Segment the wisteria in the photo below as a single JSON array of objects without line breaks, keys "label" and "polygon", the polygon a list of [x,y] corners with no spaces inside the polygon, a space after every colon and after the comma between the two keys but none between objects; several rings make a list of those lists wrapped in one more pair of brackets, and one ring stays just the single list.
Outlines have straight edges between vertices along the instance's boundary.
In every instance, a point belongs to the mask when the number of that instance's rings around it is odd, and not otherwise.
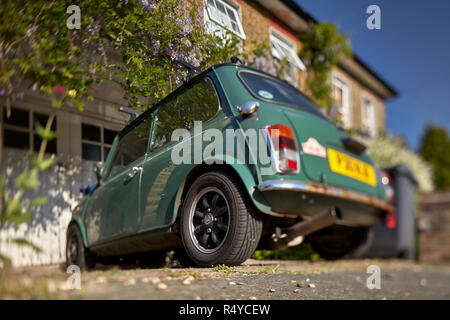
[{"label": "wisteria", "polygon": [[147,0],[137,0],[137,2],[139,2],[143,5],[144,9],[146,12],[150,12],[152,10],[156,9],[156,6],[155,1]]},{"label": "wisteria", "polygon": [[281,62],[273,57],[269,52],[267,48],[257,48],[254,54],[248,55],[247,58],[248,65],[254,68],[268,73],[272,75],[277,76],[284,78],[286,75],[285,61]]},{"label": "wisteria", "polygon": [[[26,45],[22,43],[22,47],[32,46],[41,53],[31,57],[27,66],[10,64],[21,71],[13,73],[9,80],[17,98],[16,74],[21,74],[28,80],[37,84],[36,89],[46,93],[51,93],[54,86],[60,84],[75,94],[65,96],[66,101],[72,100],[81,110],[84,99],[91,98],[89,88],[92,83],[110,79],[122,87],[129,106],[146,109],[151,107],[151,99],[143,105],[141,97],[160,99],[176,87],[171,79],[172,74],[175,78],[175,85],[179,85],[182,78],[187,75],[187,71],[175,62],[179,61],[203,69],[213,64],[228,61],[231,56],[240,54],[240,42],[233,37],[228,37],[225,42],[220,36],[209,33],[203,21],[203,8],[182,0],[100,0],[96,1],[80,0],[77,4],[83,13],[81,29],[60,33],[58,28],[65,24],[65,16],[55,16],[56,12],[66,11],[64,5],[54,2],[36,0],[32,6],[26,6],[28,15],[19,11],[17,14],[23,14],[22,19],[31,19],[23,22],[26,30],[21,34],[17,33],[17,39],[25,39]],[[258,54],[249,59],[250,64],[259,69],[276,74],[279,68],[270,55]],[[41,7],[58,6],[58,10],[44,10],[41,17],[35,22],[30,13],[39,12]],[[9,97],[12,92],[5,81],[0,86],[0,94]],[[121,56],[122,63],[117,63],[110,55],[111,51]],[[15,54],[14,48],[9,51],[12,62]],[[60,57],[57,62],[56,51],[58,56],[67,58],[62,63]],[[5,34],[17,31],[6,29]],[[50,39],[48,30],[53,30]],[[85,63],[78,63],[83,58]],[[37,78],[38,74],[46,75]]]}]

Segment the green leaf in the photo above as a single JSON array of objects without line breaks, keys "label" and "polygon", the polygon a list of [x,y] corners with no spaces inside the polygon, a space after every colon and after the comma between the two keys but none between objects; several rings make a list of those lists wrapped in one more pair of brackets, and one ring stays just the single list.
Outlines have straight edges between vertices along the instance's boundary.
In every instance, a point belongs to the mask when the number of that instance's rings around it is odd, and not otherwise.
[{"label": "green leaf", "polygon": [[51,103],[52,107],[56,109],[60,109],[62,105],[62,101],[58,99],[52,99]]},{"label": "green leaf", "polygon": [[38,122],[35,123],[36,127],[36,130],[39,136],[44,140],[51,140],[55,138],[56,138],[56,133],[50,130],[52,129],[49,128],[47,129],[43,127]]},{"label": "green leaf", "polygon": [[31,203],[33,205],[39,206],[44,204],[47,203],[48,199],[47,197],[36,197],[38,198],[34,198]]},{"label": "green leaf", "polygon": [[33,213],[29,212],[22,213],[22,210],[19,211],[15,210],[14,210],[10,216],[9,214],[6,218],[6,221],[10,222],[16,225],[19,225],[28,222],[31,218]]},{"label": "green leaf", "polygon": [[54,156],[53,156],[46,159],[39,161],[37,161],[37,165],[40,171],[46,170],[47,169],[52,165],[54,160]]},{"label": "green leaf", "polygon": [[84,109],[84,105],[81,101],[80,99],[76,98],[73,99],[73,100],[79,111],[82,112]]},{"label": "green leaf", "polygon": [[0,260],[3,264],[3,267],[8,267],[12,265],[12,263],[11,259],[7,257],[4,255],[0,254]]},{"label": "green leaf", "polygon": [[20,188],[22,188],[26,190],[34,190],[38,187],[39,183],[38,174],[38,170],[36,169],[32,169],[31,171],[27,169],[28,170],[26,170],[20,174],[16,180],[16,185]]},{"label": "green leaf", "polygon": [[35,251],[36,252],[42,252],[42,249],[24,238],[17,238],[13,239],[8,239],[7,241],[17,245],[20,246],[24,246],[29,247]]}]

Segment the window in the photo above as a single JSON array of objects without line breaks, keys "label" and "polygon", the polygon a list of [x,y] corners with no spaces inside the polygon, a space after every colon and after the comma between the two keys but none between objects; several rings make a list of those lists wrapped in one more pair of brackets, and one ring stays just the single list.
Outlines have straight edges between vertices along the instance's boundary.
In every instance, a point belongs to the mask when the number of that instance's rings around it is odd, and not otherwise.
[{"label": "window", "polygon": [[244,72],[240,71],[239,75],[252,95],[260,99],[274,103],[286,104],[299,109],[310,112],[319,116],[323,117],[322,113],[302,95],[302,93],[281,81],[266,76],[251,72]]},{"label": "window", "polygon": [[376,134],[376,114],[375,105],[373,101],[367,97],[362,97],[362,106],[361,110],[362,124],[362,131],[367,134],[371,137],[374,137]]},{"label": "window", "polygon": [[343,81],[337,77],[334,77],[332,83],[332,91],[334,100],[338,106],[337,115],[337,120],[342,123],[345,128],[351,128],[351,118],[350,103],[349,88],[347,84]]},{"label": "window", "polygon": [[206,122],[215,116],[219,108],[219,101],[213,83],[209,78],[205,77],[191,87],[184,90],[176,96],[161,105],[156,112],[155,119],[154,129],[151,147],[151,152],[171,141],[172,132],[176,129],[186,129],[190,131],[194,128],[194,121]]},{"label": "window", "polygon": [[[3,132],[3,145],[7,147],[34,151],[39,152],[42,140],[37,132],[36,124],[39,123],[42,127],[46,126],[49,115],[46,114],[14,107],[12,107],[10,117],[7,117],[6,108],[2,106]],[[57,150],[56,138],[47,142],[46,152],[55,154]],[[52,124],[51,130],[56,132],[56,117]]]},{"label": "window", "polygon": [[116,131],[96,126],[83,123],[82,126],[82,159],[86,160],[97,161],[105,161],[108,155],[115,137],[118,132]]},{"label": "window", "polygon": [[216,32],[224,38],[226,37],[226,32],[230,31],[242,39],[245,39],[245,35],[243,29],[237,10],[222,0],[205,0],[205,22],[208,31],[212,33]]},{"label": "window", "polygon": [[285,77],[288,82],[295,86],[297,85],[297,68],[301,70],[306,71],[306,67],[300,59],[297,54],[295,45],[274,30],[271,31],[270,38],[272,53],[273,57],[280,60],[286,57],[288,64],[288,68],[287,73]]},{"label": "window", "polygon": [[138,124],[124,135],[120,139],[120,141],[110,169],[109,171],[109,175],[114,176],[128,166],[146,154],[147,150],[148,141],[151,122],[151,117],[147,117]]}]

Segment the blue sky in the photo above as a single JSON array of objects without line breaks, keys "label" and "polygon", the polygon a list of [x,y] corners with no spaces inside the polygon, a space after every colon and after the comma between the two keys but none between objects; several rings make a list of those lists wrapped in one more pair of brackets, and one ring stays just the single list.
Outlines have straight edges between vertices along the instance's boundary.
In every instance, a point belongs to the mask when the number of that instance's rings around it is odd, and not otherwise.
[{"label": "blue sky", "polygon": [[[341,32],[349,35],[354,52],[383,78],[387,80],[399,93],[398,97],[387,102],[387,129],[391,134],[404,136],[413,150],[417,150],[422,132],[427,123],[431,122],[444,127],[449,131],[450,121],[450,1],[446,0],[380,0],[294,0],[317,20],[332,22],[338,25]],[[366,28],[367,6],[377,4],[381,10],[381,30],[370,30]]]}]

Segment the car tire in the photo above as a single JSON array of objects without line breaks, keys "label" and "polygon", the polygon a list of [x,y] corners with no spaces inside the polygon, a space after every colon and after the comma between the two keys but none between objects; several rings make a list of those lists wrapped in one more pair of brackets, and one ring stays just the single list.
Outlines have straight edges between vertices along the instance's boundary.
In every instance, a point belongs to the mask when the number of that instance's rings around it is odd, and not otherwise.
[{"label": "car tire", "polygon": [[338,241],[334,240],[321,240],[311,241],[311,246],[314,251],[319,254],[320,257],[329,260],[336,260],[342,258],[346,256],[351,256],[353,252],[358,249],[361,245],[367,241],[369,229],[367,228],[355,228],[350,232],[349,232]]},{"label": "car tire", "polygon": [[261,213],[254,208],[244,189],[236,178],[225,172],[210,172],[202,175],[196,179],[189,189],[183,203],[181,214],[181,236],[184,247],[190,259],[199,266],[209,266],[221,264],[232,266],[241,264],[253,254],[261,237],[262,225]]},{"label": "car tire", "polygon": [[96,263],[96,256],[92,253],[84,246],[81,233],[79,227],[75,224],[72,223],[69,227],[67,232],[66,251],[66,266],[76,265],[82,270],[91,269],[95,267]]},{"label": "car tire", "polygon": [[361,236],[361,240],[359,244],[356,247],[349,255],[351,258],[359,259],[365,257],[369,251],[369,250],[372,246],[375,238],[375,236],[373,228],[369,228],[366,233]]}]

